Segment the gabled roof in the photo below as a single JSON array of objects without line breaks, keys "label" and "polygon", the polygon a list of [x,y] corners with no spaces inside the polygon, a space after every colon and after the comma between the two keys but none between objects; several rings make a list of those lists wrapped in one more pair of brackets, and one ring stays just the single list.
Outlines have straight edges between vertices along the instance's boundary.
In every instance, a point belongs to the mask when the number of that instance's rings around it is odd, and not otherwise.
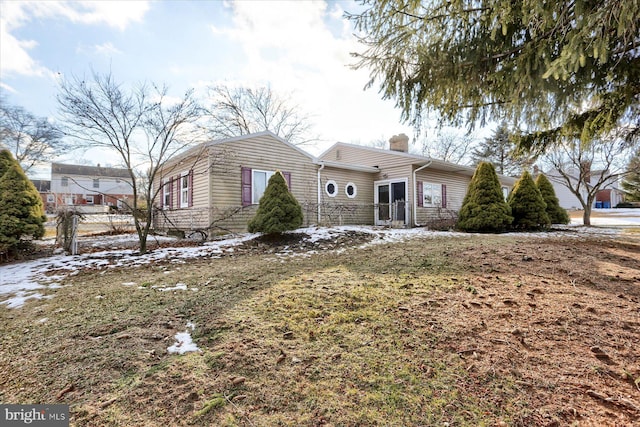
[{"label": "gabled roof", "polygon": [[[431,169],[471,176],[475,173],[475,167],[461,165],[416,154],[364,146],[360,145],[341,142],[337,142],[319,156],[320,161],[324,163],[323,157],[327,155],[330,151],[337,147],[347,147],[355,149],[397,158],[404,159],[408,165],[423,166],[428,164]],[[502,175],[498,175],[502,180],[515,182],[516,178]],[[383,169],[384,164],[379,165]]]},{"label": "gabled roof", "polygon": [[197,152],[210,147],[225,144],[232,144],[238,141],[242,141],[258,137],[269,136],[295,150],[307,157],[311,160],[315,160],[315,157],[298,147],[292,144],[270,131],[262,131],[256,133],[248,134],[205,142],[194,146],[176,155],[167,161],[164,165],[170,165],[181,159],[187,158]]},{"label": "gabled roof", "polygon": [[51,168],[51,173],[59,175],[75,175],[99,177],[103,177],[122,178],[126,179],[130,178],[129,170],[122,168],[118,168],[95,166],[75,165],[56,163],[52,163]]},{"label": "gabled roof", "polygon": [[266,130],[260,132],[249,134],[228,138],[213,141],[206,143],[208,147],[209,146],[230,143],[237,141],[245,140],[258,137],[265,136],[269,136],[297,151],[312,160],[316,160],[314,156],[297,146],[292,144],[279,136],[270,131]]}]

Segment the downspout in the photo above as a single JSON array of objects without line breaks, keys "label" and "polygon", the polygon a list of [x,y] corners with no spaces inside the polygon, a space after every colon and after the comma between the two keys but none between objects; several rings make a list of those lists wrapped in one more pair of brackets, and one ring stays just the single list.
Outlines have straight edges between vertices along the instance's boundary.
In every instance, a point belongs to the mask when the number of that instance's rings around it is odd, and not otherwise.
[{"label": "downspout", "polygon": [[424,165],[413,171],[413,201],[412,205],[413,209],[413,219],[414,227],[418,227],[423,226],[417,223],[417,180],[416,182],[417,176],[417,172],[422,170],[428,167],[433,163],[430,159],[429,162]]},{"label": "downspout", "polygon": [[321,171],[324,169],[325,165],[324,163],[320,163],[320,166],[317,172],[317,201],[318,205],[317,212],[317,222],[319,226],[321,223],[321,198],[322,192],[321,175]]}]

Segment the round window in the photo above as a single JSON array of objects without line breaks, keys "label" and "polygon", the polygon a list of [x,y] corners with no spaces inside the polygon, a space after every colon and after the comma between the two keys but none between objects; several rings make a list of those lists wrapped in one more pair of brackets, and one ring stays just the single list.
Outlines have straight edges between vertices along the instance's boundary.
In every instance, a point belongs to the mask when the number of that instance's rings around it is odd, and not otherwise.
[{"label": "round window", "polygon": [[355,184],[351,182],[349,182],[345,187],[345,192],[348,198],[355,198],[357,194],[357,188]]},{"label": "round window", "polygon": [[325,186],[325,190],[328,196],[333,197],[337,196],[338,188],[336,182],[332,180],[328,180]]}]

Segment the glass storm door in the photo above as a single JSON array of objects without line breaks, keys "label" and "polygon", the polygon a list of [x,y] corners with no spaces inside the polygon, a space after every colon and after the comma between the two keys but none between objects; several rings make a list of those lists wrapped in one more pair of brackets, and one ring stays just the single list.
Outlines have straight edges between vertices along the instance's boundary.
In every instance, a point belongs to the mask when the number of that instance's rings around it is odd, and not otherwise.
[{"label": "glass storm door", "polygon": [[388,225],[395,221],[403,223],[406,223],[406,180],[403,181],[375,183],[375,225]]},{"label": "glass storm door", "polygon": [[390,184],[378,184],[376,190],[376,194],[377,198],[376,203],[376,212],[375,225],[383,225],[391,223],[390,195]]}]

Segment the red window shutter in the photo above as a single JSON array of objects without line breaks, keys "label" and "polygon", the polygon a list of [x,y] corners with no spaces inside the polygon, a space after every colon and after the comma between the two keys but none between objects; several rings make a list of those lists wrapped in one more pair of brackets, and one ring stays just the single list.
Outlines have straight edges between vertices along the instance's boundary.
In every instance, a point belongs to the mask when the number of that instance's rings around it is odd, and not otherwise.
[{"label": "red window shutter", "polygon": [[193,206],[193,171],[192,169],[189,173],[188,178],[189,182],[188,201],[188,206],[191,207]]},{"label": "red window shutter", "polygon": [[168,184],[169,186],[169,208],[173,208],[173,203],[174,205],[173,199],[174,201],[173,186],[173,178],[170,177],[169,180]]},{"label": "red window shutter", "polygon": [[291,173],[289,172],[283,172],[283,175],[287,183],[288,188],[291,192]]},{"label": "red window shutter", "polygon": [[241,167],[241,190],[242,206],[247,206],[252,204],[252,195],[251,176],[251,172],[252,172],[251,168]]},{"label": "red window shutter", "polygon": [[447,207],[447,200],[446,185],[444,184],[442,184],[441,193],[442,191],[442,207],[445,208]]},{"label": "red window shutter", "polygon": [[417,206],[419,207],[423,207],[423,182],[421,181],[416,181],[417,189]]}]

